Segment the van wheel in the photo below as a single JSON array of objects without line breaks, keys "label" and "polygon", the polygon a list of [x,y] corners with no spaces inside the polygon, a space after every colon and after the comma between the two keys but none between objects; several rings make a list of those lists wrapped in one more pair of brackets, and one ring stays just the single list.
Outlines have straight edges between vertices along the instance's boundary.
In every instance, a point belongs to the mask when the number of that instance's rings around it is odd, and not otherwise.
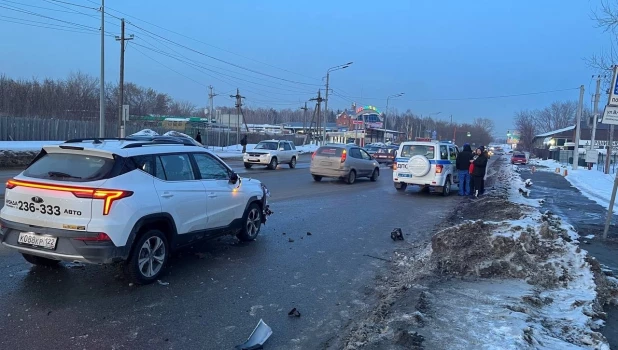
[{"label": "van wheel", "polygon": [[26,261],[34,265],[40,266],[51,267],[56,267],[61,262],[58,260],[56,260],[37,256],[29,254],[22,253],[22,255]]},{"label": "van wheel", "polygon": [[376,167],[373,172],[370,178],[370,180],[374,182],[378,180],[379,175],[379,171]]},{"label": "van wheel", "polygon": [[278,165],[278,161],[276,157],[273,157],[267,167],[272,170],[276,169]]},{"label": "van wheel", "polygon": [[450,195],[451,189],[451,182],[450,177],[447,177],[447,178],[443,187],[442,194],[445,197]]},{"label": "van wheel", "polygon": [[347,184],[353,184],[355,182],[356,178],[356,174],[355,170],[351,170],[348,175],[345,181]]},{"label": "van wheel", "polygon": [[293,157],[291,160],[290,164],[289,162],[289,167],[293,169],[294,168],[296,167],[296,163],[297,163],[296,157]]},{"label": "van wheel", "polygon": [[125,265],[125,274],[131,281],[137,284],[148,284],[154,282],[161,274],[167,262],[169,255],[169,245],[166,237],[160,230],[153,229],[145,232],[132,248],[130,258]]},{"label": "van wheel", "polygon": [[394,185],[394,186],[397,191],[404,192],[407,188],[407,184],[405,183],[399,183],[395,182]]},{"label": "van wheel", "polygon": [[319,182],[322,180],[322,176],[316,175],[312,175],[312,176],[314,180],[314,181]]},{"label": "van wheel", "polygon": [[241,230],[237,235],[237,238],[241,241],[246,242],[255,240],[260,230],[262,222],[262,215],[261,211],[259,207],[256,203],[251,203],[247,209],[243,217],[243,226]]},{"label": "van wheel", "polygon": [[244,163],[244,167],[247,169],[248,169],[252,168],[252,164],[250,163]]}]

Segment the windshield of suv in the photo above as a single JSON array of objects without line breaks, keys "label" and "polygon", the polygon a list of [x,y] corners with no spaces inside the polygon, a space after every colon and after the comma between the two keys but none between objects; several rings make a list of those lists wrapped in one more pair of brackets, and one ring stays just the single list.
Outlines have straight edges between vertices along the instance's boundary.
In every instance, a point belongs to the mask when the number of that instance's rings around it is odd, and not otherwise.
[{"label": "windshield of suv", "polygon": [[255,149],[275,150],[277,150],[278,144],[278,142],[260,142],[255,146],[254,150]]},{"label": "windshield of suv", "polygon": [[421,155],[426,157],[429,159],[435,159],[435,147],[427,145],[403,145],[400,157],[404,157],[409,158],[417,155]]},{"label": "windshield of suv", "polygon": [[54,153],[47,153],[24,171],[23,175],[28,177],[46,179],[58,181],[79,182],[99,180],[109,173],[115,163],[113,159],[98,157],[76,154]]}]

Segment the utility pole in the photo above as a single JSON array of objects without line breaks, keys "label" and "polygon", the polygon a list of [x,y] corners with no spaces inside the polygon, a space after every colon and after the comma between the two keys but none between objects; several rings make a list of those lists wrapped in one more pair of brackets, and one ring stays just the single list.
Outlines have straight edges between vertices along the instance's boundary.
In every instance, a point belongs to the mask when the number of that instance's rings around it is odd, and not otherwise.
[{"label": "utility pole", "polygon": [[[213,93],[213,87],[214,86],[210,85],[208,87],[210,91],[209,92],[209,112],[211,124],[214,117],[214,97],[218,95]],[[217,124],[218,128],[217,127],[218,135],[218,141],[217,146],[221,146],[221,135],[220,120]]]},{"label": "utility pole", "polygon": [[[246,97],[240,95],[239,90],[237,87],[237,94],[235,95],[230,95],[231,98],[235,98],[236,100],[235,106],[237,110],[237,136],[236,143],[238,147],[238,142],[240,142],[240,119],[242,103],[242,99]],[[247,127],[247,131],[249,131],[247,126],[245,121],[245,126]]]},{"label": "utility pole", "polygon": [[326,82],[326,94],[324,102],[325,102],[324,124],[323,138],[323,142],[326,142],[326,128],[328,121],[328,105],[329,85],[329,77],[330,73],[331,72],[327,71]]},{"label": "utility pole", "polygon": [[304,138],[303,145],[307,144],[306,143],[307,136],[306,129],[306,114],[308,109],[307,104],[307,102],[305,102],[304,105],[304,107],[300,107],[301,110],[303,110],[303,133],[305,137]]},{"label": "utility pole", "polygon": [[121,21],[121,34],[119,38],[118,35],[115,39],[120,42],[120,71],[119,94],[119,137],[124,139],[125,135],[125,123],[123,114],[124,96],[124,62],[125,44],[125,40],[133,40],[133,35],[125,39],[125,22],[124,17]]},{"label": "utility pole", "polygon": [[596,92],[594,96],[593,115],[592,131],[590,145],[590,150],[594,150],[595,148],[595,142],[596,132],[598,120],[598,107],[600,99],[601,77],[599,74],[597,77],[596,88]]},{"label": "utility pole", "polygon": [[104,27],[105,21],[104,17],[105,13],[104,6],[104,0],[101,0],[101,44],[100,55],[101,53],[100,62],[100,122],[99,137],[101,138],[105,137],[105,89],[104,66],[104,54],[105,32]]},{"label": "utility pole", "polygon": [[573,161],[572,170],[578,170],[579,154],[579,144],[581,132],[581,119],[583,106],[584,96],[584,85],[580,85],[580,94],[577,112],[576,123],[576,128],[575,143]]},{"label": "utility pole", "polygon": [[[320,119],[321,107],[321,103],[324,102],[325,99],[321,97],[321,90],[318,90],[318,94],[317,98],[313,98],[309,100],[312,101],[316,101],[317,105],[317,118],[318,124],[319,126]],[[324,138],[321,143],[322,145],[326,142],[325,138]],[[320,134],[321,133],[319,129],[318,130],[318,134]],[[326,133],[324,131],[324,137]],[[324,130],[325,130],[325,124],[324,126]]]},{"label": "utility pole", "polygon": [[[606,219],[603,235],[604,241],[607,237],[609,228],[613,214],[613,210],[616,196],[618,188],[618,171],[615,177],[611,196]],[[607,107],[615,105],[612,101],[612,95],[615,94],[618,77],[618,66],[614,65],[613,70],[612,82],[610,88]],[[607,149],[607,160],[605,169],[605,173],[608,174],[609,170],[611,152],[613,148],[613,142],[614,124],[610,124],[610,130],[609,141]]]}]

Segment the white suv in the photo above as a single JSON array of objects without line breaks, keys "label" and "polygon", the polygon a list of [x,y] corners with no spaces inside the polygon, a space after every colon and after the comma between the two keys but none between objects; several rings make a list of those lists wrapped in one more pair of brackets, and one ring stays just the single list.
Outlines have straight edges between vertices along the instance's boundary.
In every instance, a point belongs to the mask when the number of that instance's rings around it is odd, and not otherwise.
[{"label": "white suv", "polygon": [[290,168],[295,168],[298,159],[299,153],[293,142],[287,141],[270,140],[259,142],[253,150],[246,152],[243,156],[244,167],[248,169],[255,165],[265,165],[270,169],[276,169],[279,164],[288,164]]},{"label": "white suv", "polygon": [[124,262],[126,275],[134,282],[141,284],[153,282],[161,273],[172,251],[195,241],[227,234],[236,235],[241,241],[250,241],[255,239],[270,212],[267,203],[268,191],[262,183],[253,179],[242,179],[217,156],[200,147],[167,140],[143,141],[127,139],[80,139],[53,146],[45,146],[25,171],[7,182],[4,206],[0,212],[0,241],[5,246],[19,251],[29,263],[50,266],[56,265],[61,261],[77,261],[91,263],[105,263]]},{"label": "white suv", "polygon": [[400,191],[405,191],[408,185],[416,185],[428,190],[431,189],[439,191],[446,197],[450,194],[452,184],[458,182],[458,178],[455,165],[457,156],[459,151],[457,146],[451,143],[434,141],[408,141],[400,144],[393,167],[393,180],[395,188]]}]

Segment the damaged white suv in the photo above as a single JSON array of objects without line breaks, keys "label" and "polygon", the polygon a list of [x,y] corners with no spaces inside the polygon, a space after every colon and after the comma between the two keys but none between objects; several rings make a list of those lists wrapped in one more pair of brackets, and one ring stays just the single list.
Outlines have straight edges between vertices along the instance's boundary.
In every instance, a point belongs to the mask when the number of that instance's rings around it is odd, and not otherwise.
[{"label": "damaged white suv", "polygon": [[25,171],[7,182],[4,206],[0,212],[0,243],[21,253],[32,264],[52,266],[62,261],[77,261],[89,263],[106,263],[123,262],[126,274],[134,282],[142,284],[155,281],[160,275],[172,251],[195,241],[227,234],[235,235],[242,241],[255,240],[270,211],[267,203],[268,191],[262,183],[253,179],[242,179],[218,157],[202,148],[180,141],[145,141],[126,139],[80,139],[53,146],[45,146]]}]

